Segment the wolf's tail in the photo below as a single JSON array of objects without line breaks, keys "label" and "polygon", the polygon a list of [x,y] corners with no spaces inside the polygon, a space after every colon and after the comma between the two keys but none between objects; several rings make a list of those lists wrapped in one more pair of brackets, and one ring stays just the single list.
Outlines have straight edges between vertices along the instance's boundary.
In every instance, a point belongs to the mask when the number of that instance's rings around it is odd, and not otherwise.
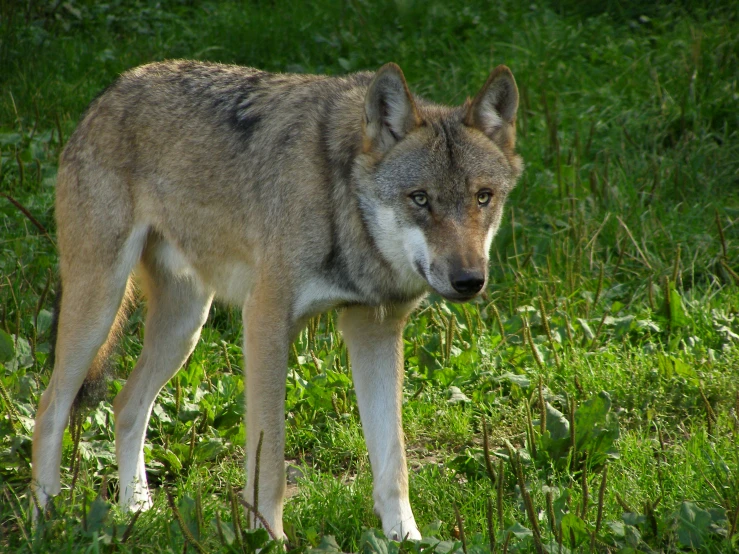
[{"label": "wolf's tail", "polygon": [[[108,390],[108,382],[112,375],[111,355],[114,351],[119,339],[123,325],[126,321],[128,309],[132,295],[132,288],[129,280],[121,305],[105,342],[98,351],[83,383],[76,396],[71,409],[71,415],[73,419],[83,411],[93,407],[106,398]],[[51,347],[48,359],[52,369],[56,361],[59,320],[61,310],[62,294],[62,286],[60,282],[55,295],[50,336]]]}]

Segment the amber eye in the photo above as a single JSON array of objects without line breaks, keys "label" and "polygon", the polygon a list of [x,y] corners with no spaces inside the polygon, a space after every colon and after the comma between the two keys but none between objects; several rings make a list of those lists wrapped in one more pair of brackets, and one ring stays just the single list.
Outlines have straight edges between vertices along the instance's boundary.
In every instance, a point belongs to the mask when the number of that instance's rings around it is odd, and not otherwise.
[{"label": "amber eye", "polygon": [[410,196],[414,203],[420,207],[428,207],[428,197],[426,193],[422,191],[417,191],[410,194]]},{"label": "amber eye", "polygon": [[485,206],[489,204],[492,198],[492,193],[489,191],[481,191],[477,193],[477,201],[479,206]]}]

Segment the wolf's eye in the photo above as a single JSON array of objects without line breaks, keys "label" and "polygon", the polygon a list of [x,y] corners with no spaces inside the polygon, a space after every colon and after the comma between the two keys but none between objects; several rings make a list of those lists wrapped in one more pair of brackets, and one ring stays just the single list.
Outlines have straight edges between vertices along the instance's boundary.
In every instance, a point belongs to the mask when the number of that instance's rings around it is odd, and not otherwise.
[{"label": "wolf's eye", "polygon": [[481,191],[477,193],[477,201],[479,206],[485,206],[489,204],[492,198],[492,196],[491,192],[487,191]]},{"label": "wolf's eye", "polygon": [[414,203],[420,207],[428,207],[428,197],[426,193],[422,191],[417,191],[410,194],[410,196]]}]

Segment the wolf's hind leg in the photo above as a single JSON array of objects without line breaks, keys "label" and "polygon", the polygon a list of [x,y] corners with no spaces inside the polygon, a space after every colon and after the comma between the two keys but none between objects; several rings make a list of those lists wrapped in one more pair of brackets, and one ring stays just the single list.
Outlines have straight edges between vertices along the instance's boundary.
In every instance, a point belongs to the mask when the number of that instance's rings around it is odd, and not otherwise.
[{"label": "wolf's hind leg", "polygon": [[45,506],[48,498],[60,492],[60,470],[63,434],[68,422],[71,406],[86,377],[102,367],[114,340],[116,318],[122,315],[121,305],[128,285],[129,276],[140,255],[145,239],[145,230],[134,228],[118,253],[113,268],[97,261],[77,259],[73,265],[66,268],[62,259],[62,279],[63,293],[60,306],[56,343],[54,369],[48,385],[40,400],[35,423],[33,446],[33,488],[41,508]]},{"label": "wolf's hind leg", "polygon": [[151,508],[151,501],[146,478],[143,448],[147,426],[155,399],[161,389],[177,372],[194,349],[199,338],[201,329],[207,317],[213,294],[203,288],[194,275],[176,276],[169,272],[164,264],[158,262],[155,255],[156,248],[148,246],[142,262],[142,282],[147,300],[147,312],[143,350],[132,373],[114,401],[116,448],[120,479],[119,504],[123,509],[132,511]]},{"label": "wolf's hind leg", "polygon": [[383,530],[387,537],[397,540],[408,538],[416,540],[421,538],[410,505],[408,493],[408,480],[401,415],[403,372],[403,350],[402,335],[405,319],[412,306],[392,307],[382,316],[376,309],[357,306],[348,308],[341,314],[340,327],[347,345],[352,365],[352,372],[360,413],[361,420],[372,468],[374,484],[374,507],[383,524]]}]

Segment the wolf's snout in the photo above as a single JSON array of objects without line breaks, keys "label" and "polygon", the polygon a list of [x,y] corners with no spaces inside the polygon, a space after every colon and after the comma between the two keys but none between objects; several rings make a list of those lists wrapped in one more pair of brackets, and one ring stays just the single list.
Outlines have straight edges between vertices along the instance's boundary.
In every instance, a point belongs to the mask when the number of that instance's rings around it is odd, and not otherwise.
[{"label": "wolf's snout", "polygon": [[468,295],[473,295],[478,293],[482,288],[485,282],[485,276],[483,271],[467,270],[466,269],[453,273],[450,277],[451,284],[455,291],[461,294]]}]

